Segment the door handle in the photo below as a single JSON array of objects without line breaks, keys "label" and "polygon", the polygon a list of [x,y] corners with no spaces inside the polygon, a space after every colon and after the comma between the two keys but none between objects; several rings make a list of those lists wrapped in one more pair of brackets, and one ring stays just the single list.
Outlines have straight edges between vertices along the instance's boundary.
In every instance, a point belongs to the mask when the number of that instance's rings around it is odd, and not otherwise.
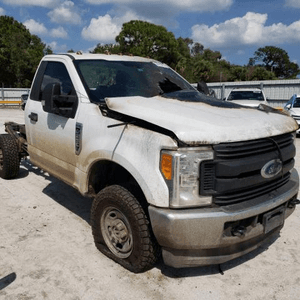
[{"label": "door handle", "polygon": [[28,114],[29,120],[30,118],[33,122],[37,122],[38,120],[38,114],[30,112],[32,113],[29,115]]}]

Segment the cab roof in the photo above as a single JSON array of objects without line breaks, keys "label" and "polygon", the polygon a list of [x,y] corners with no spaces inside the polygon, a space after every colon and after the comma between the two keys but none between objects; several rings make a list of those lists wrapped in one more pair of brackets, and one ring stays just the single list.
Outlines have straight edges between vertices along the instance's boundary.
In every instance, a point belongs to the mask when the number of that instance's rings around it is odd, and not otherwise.
[{"label": "cab roof", "polygon": [[84,53],[78,52],[76,53],[72,53],[54,54],[50,54],[45,56],[44,59],[50,58],[56,58],[64,56],[68,56],[69,57],[73,60],[97,60],[118,61],[128,61],[147,62],[152,62],[161,63],[153,59],[136,56],[124,55],[119,55],[111,54],[113,55],[107,54],[100,54]]}]

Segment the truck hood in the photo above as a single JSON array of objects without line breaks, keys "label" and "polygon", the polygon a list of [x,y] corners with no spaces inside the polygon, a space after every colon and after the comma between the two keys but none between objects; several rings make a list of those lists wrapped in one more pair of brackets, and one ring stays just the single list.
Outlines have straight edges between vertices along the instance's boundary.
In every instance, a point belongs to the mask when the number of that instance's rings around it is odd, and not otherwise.
[{"label": "truck hood", "polygon": [[281,134],[294,131],[298,128],[297,123],[290,117],[280,113],[279,111],[266,107],[266,111],[242,106],[204,96],[203,101],[186,101],[175,99],[171,96],[157,96],[150,98],[137,96],[134,97],[106,98],[106,104],[109,109],[119,113],[149,122],[173,132],[180,140],[189,145],[210,144],[216,144],[224,142],[231,142],[262,138]]}]

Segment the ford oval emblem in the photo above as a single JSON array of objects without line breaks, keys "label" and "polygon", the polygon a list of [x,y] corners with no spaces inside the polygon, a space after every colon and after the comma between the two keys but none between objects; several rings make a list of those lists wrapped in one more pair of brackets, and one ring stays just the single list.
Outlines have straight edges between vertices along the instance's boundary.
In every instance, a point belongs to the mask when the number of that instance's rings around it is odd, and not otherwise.
[{"label": "ford oval emblem", "polygon": [[276,160],[272,160],[265,164],[261,170],[261,173],[262,177],[266,178],[270,178],[274,177],[279,174],[282,170],[282,163],[280,159],[274,159]]}]

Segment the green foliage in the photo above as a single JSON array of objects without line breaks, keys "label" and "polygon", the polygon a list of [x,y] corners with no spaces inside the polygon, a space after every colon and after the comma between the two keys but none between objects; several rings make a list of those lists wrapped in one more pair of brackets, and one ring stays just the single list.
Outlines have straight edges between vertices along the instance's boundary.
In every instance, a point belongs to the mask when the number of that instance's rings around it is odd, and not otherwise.
[{"label": "green foliage", "polygon": [[103,45],[99,43],[93,51],[91,51],[91,53],[106,54],[117,54],[121,53],[120,46],[116,44],[107,44]]},{"label": "green foliage", "polygon": [[192,40],[192,42],[191,55],[194,56],[199,55],[197,54],[201,54],[201,56],[204,52],[204,46],[201,44],[197,42],[195,43],[194,44]]},{"label": "green foliage", "polygon": [[[174,67],[180,56],[178,49],[178,42],[172,32],[168,32],[165,27],[153,24],[143,21],[134,20],[123,24],[122,30],[116,38],[116,42],[119,43],[121,52],[126,54],[127,53],[135,55],[145,57],[149,57],[158,60],[167,64]],[[181,46],[183,45],[181,42]]]},{"label": "green foliage", "polygon": [[193,40],[192,40],[188,38],[182,39],[184,38],[179,37],[177,40],[178,44],[177,51],[179,52],[179,56],[189,58],[190,56],[190,47],[193,43]]},{"label": "green foliage", "polygon": [[44,55],[46,55],[53,54],[53,52],[50,46],[46,46],[48,47],[44,48]]},{"label": "green foliage", "polygon": [[[216,52],[209,49],[205,49],[201,44],[197,43],[196,47],[192,46],[190,52],[189,56],[181,56],[175,67],[176,71],[180,74],[190,82],[196,82],[203,81],[207,82],[220,81],[220,75],[222,72],[222,63],[221,56],[220,52]],[[225,68],[223,72],[225,75]]]},{"label": "green foliage", "polygon": [[44,54],[45,46],[36,35],[31,35],[24,25],[16,21],[12,17],[4,16],[0,16],[0,63],[1,67],[0,72],[0,81],[4,86],[13,87],[30,87],[31,82],[40,60]]},{"label": "green foliage", "polygon": [[249,64],[253,65],[258,62],[263,62],[260,66],[264,67],[268,71],[274,72],[276,77],[284,79],[291,79],[296,78],[300,71],[298,64],[291,62],[287,52],[280,48],[272,46],[266,46],[265,48],[260,48],[254,53],[256,57],[249,59]]},{"label": "green foliage", "polygon": [[265,68],[261,66],[249,66],[247,69],[246,76],[245,80],[251,81],[268,80],[273,80],[277,79],[277,78],[274,72],[269,71]]}]

